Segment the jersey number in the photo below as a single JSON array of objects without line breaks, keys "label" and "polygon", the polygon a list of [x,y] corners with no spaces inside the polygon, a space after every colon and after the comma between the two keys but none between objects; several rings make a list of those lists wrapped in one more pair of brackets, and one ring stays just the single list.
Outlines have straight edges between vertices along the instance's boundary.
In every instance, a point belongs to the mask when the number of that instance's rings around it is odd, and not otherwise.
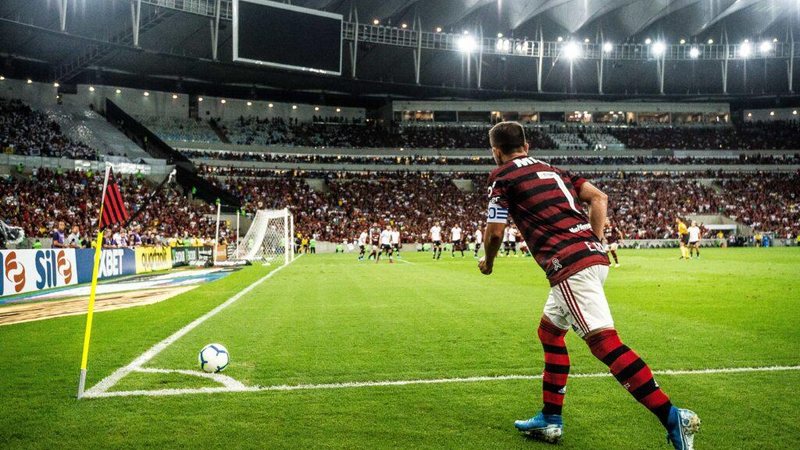
[{"label": "jersey number", "polygon": [[580,213],[575,204],[574,198],[569,191],[565,184],[563,180],[557,173],[553,172],[536,172],[540,179],[554,179],[557,185],[564,194],[571,208],[575,211]]}]

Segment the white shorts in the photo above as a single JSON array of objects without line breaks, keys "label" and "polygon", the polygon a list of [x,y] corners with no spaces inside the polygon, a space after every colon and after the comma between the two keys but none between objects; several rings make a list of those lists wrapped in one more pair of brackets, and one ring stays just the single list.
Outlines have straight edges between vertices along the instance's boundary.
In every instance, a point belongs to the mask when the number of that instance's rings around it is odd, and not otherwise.
[{"label": "white shorts", "polygon": [[619,244],[615,242],[608,245],[610,251],[615,251],[618,249],[619,245]]},{"label": "white shorts", "polygon": [[544,310],[544,314],[553,324],[562,329],[572,328],[579,336],[584,337],[592,331],[603,328],[612,328],[614,324],[604,291],[603,286],[608,274],[609,267],[604,265],[595,265],[584,269],[551,288]]}]

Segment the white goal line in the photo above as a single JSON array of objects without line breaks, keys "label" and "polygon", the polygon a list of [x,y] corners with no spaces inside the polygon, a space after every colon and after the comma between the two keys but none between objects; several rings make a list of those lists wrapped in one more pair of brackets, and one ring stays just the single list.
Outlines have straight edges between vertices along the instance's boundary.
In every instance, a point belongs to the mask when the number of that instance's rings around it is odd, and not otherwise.
[{"label": "white goal line", "polygon": [[[347,382],[319,384],[252,386],[226,384],[225,386],[181,389],[139,390],[123,391],[91,390],[86,392],[85,397],[96,398],[140,396],[165,396],[241,392],[280,391],[299,391],[401,386],[439,384],[493,382],[515,380],[536,380],[541,379],[543,375],[498,375],[496,376],[484,376],[449,378]],[[700,375],[790,371],[800,371],[800,365],[788,366],[745,367],[727,368],[675,370],[656,370],[652,372],[656,375]],[[569,374],[569,378],[602,378],[611,376],[610,372]],[[200,375],[191,371],[182,371],[174,370],[137,368],[136,371],[146,372],[169,373],[175,372],[190,375]]]}]

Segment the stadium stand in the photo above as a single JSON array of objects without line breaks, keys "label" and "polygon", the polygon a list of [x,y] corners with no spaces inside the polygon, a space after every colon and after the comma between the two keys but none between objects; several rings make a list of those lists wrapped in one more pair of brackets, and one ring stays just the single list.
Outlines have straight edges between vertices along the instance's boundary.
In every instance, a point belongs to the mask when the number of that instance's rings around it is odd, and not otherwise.
[{"label": "stadium stand", "polygon": [[[0,201],[5,221],[23,227],[27,236],[34,238],[47,236],[61,220],[65,222],[68,230],[77,225],[82,233],[96,229],[98,205],[103,183],[103,175],[77,171],[59,172],[46,169],[37,169],[28,177],[20,175],[0,178]],[[136,221],[136,227],[129,231],[138,231],[144,242],[167,244],[170,238],[196,238],[204,240],[213,239],[216,222],[206,218],[206,214],[216,213],[216,209],[211,205],[191,201],[169,185],[156,194],[149,206]],[[139,177],[117,175],[116,178],[129,212],[136,211],[150,193],[154,191],[154,186]],[[221,236],[228,236],[223,222],[221,226]]]},{"label": "stadium stand", "polygon": [[[290,172],[271,172],[272,177],[251,178],[208,176],[216,183],[239,196],[248,210],[285,204],[289,204],[297,220],[297,229],[305,234],[318,233],[322,240],[334,241],[351,240],[372,223],[389,220],[401,226],[404,242],[414,242],[427,239],[427,231],[434,221],[443,221],[451,225],[456,222],[469,229],[473,229],[484,220],[486,175],[453,173],[448,175],[421,173],[308,173],[294,171]],[[702,178],[691,176],[678,177],[672,176],[637,175],[623,177],[599,177],[592,180],[611,197],[609,215],[619,222],[625,236],[630,239],[672,239],[674,218],[697,214],[722,214],[760,231],[774,233],[780,236],[797,236],[800,231],[800,173],[790,174],[711,174]],[[306,181],[310,178],[324,178],[328,191],[314,191]],[[472,192],[463,192],[453,183],[453,179],[470,179],[474,185]]]},{"label": "stadium stand", "polygon": [[4,153],[31,156],[43,156],[61,158],[92,160],[98,159],[97,152],[93,149],[80,142],[74,142],[62,134],[60,126],[42,113],[33,109],[21,101],[16,99],[8,100],[0,99],[0,149]]},{"label": "stadium stand", "polygon": [[180,119],[172,117],[142,116],[137,116],[137,119],[145,126],[165,141],[174,142],[196,142],[219,143],[220,139],[208,123],[201,120],[187,119]]}]

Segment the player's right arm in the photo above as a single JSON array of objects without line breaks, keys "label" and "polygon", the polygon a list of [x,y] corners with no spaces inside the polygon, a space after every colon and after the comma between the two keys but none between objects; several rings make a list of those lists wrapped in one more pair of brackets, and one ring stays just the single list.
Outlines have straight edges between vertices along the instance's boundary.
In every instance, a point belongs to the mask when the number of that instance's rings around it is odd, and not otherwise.
[{"label": "player's right arm", "polygon": [[484,234],[484,245],[485,255],[479,262],[479,269],[483,274],[488,275],[492,273],[493,263],[496,257],[502,243],[505,224],[501,223],[490,223],[487,224]]},{"label": "player's right arm", "polygon": [[587,181],[583,181],[578,188],[578,198],[583,202],[589,205],[589,220],[593,231],[598,238],[602,241],[604,237],[604,226],[606,222],[608,199],[607,195]]}]

